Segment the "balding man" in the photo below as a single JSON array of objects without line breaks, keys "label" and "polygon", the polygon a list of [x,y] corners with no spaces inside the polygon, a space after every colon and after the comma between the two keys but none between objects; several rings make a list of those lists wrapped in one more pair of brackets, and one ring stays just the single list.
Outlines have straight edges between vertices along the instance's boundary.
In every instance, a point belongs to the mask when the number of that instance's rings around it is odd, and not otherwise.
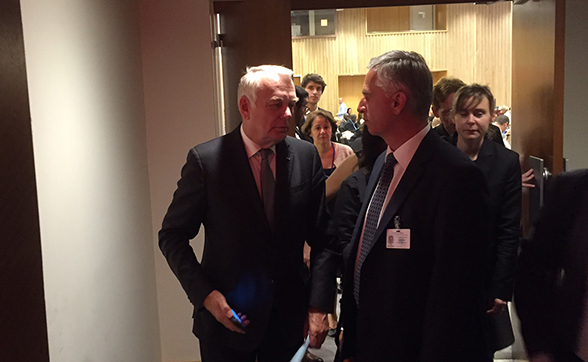
[{"label": "balding man", "polygon": [[363,94],[358,111],[362,112],[370,133],[382,137],[389,146],[374,165],[351,242],[351,257],[346,266],[342,312],[343,332],[342,357],[357,362],[390,361],[398,362],[431,361],[486,361],[485,327],[484,270],[488,245],[486,238],[486,209],[484,176],[474,163],[432,131],[428,123],[428,112],[432,96],[432,77],[424,58],[415,52],[393,51],[371,59],[362,90]]},{"label": "balding man", "polygon": [[[296,97],[291,70],[277,66],[257,66],[249,69],[241,79],[238,90],[238,102],[242,124],[229,134],[197,146],[190,150],[175,193],[159,234],[159,245],[172,270],[177,277],[194,307],[194,333],[200,339],[202,362],[251,361],[268,362],[289,361],[303,342],[304,328],[310,309],[311,346],[320,346],[328,329],[322,309],[328,313],[332,307],[330,300],[322,304],[321,293],[314,293],[309,302],[308,272],[303,262],[303,245],[305,240],[312,246],[313,256],[324,246],[326,225],[324,209],[324,175],[319,157],[313,144],[286,136]],[[188,241],[198,234],[201,224],[205,230],[205,241],[202,259],[198,261]]]}]

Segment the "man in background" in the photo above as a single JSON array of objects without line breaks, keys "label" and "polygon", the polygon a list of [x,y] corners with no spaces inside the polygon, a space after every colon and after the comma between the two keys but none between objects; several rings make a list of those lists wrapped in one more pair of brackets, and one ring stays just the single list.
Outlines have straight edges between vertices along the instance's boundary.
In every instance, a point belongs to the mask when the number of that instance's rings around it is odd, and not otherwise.
[{"label": "man in background", "polygon": [[[444,77],[437,82],[433,88],[433,95],[432,108],[434,115],[440,119],[441,124],[433,129],[439,136],[451,138],[455,136],[455,126],[453,122],[453,100],[456,92],[466,84],[458,78]],[[503,139],[498,128],[491,124],[487,133],[487,137],[493,141],[504,146]]]},{"label": "man in background", "polygon": [[318,104],[324,91],[326,87],[326,83],[322,77],[318,74],[313,73],[309,73],[304,76],[302,80],[301,85],[308,93],[308,113],[319,109]]},{"label": "man in background", "polygon": [[337,113],[337,117],[342,121],[347,113],[347,105],[344,103],[343,98],[339,98],[339,109]]}]

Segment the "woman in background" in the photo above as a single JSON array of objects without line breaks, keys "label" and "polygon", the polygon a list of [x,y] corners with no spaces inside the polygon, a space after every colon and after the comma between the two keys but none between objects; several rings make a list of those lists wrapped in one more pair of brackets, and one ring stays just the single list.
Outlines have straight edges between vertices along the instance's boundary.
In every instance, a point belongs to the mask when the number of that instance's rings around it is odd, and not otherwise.
[{"label": "woman in background", "polygon": [[521,196],[522,192],[521,173],[518,154],[488,139],[488,129],[492,121],[495,100],[489,88],[478,84],[461,87],[456,93],[453,104],[454,118],[456,129],[454,141],[457,147],[471,159],[484,172],[489,195],[489,207],[488,228],[490,249],[485,284],[485,288],[488,304],[487,314],[490,334],[490,349],[488,353],[488,361],[492,361],[493,353],[512,344],[514,340],[507,304],[512,298],[516,268],[517,255],[519,244],[521,212]]},{"label": "woman in background", "polygon": [[303,132],[312,138],[313,142],[319,153],[325,174],[328,178],[336,168],[348,157],[354,154],[353,150],[349,146],[331,141],[332,134],[336,132],[337,126],[330,113],[322,110],[316,110],[308,115],[303,126]]}]

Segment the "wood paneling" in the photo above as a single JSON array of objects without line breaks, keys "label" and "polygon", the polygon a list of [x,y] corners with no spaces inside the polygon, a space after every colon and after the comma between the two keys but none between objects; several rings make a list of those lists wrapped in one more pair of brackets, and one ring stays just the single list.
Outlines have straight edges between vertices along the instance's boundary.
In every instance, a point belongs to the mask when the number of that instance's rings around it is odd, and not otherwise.
[{"label": "wood paneling", "polygon": [[555,173],[561,172],[563,164],[563,140],[564,54],[565,26],[563,17],[565,12],[565,2],[560,0],[546,0],[539,2],[531,2],[514,6],[513,26],[516,31],[513,35],[513,77],[515,86],[513,88],[513,102],[512,145],[521,155],[526,165],[529,155],[545,158],[546,167]]},{"label": "wood paneling", "polygon": [[406,6],[401,7],[388,7],[370,8],[366,9],[366,17],[367,33],[388,32],[395,32],[410,31],[410,7]]},{"label": "wood paneling", "polygon": [[[237,104],[237,86],[247,67],[265,64],[276,64],[291,67],[291,55],[292,49],[290,45],[291,34],[290,27],[282,25],[290,22],[290,7],[289,0],[257,0],[255,1],[240,1],[230,2],[228,6],[223,7],[223,11],[220,15],[221,31],[224,35],[222,52],[223,62],[223,70],[226,130],[231,131],[240,124],[241,118]],[[255,26],[251,24],[263,24],[263,26]]]},{"label": "wood paneling", "polygon": [[341,98],[343,98],[348,108],[352,108],[354,114],[358,114],[357,107],[362,97],[362,91],[365,75],[361,75],[343,76],[338,77],[339,93]]},{"label": "wood paneling", "polygon": [[323,0],[319,1],[313,0],[291,0],[291,4],[292,10],[330,9],[349,8],[377,7],[390,6],[437,4],[461,3],[465,0],[417,0],[419,1],[411,0],[368,0],[370,1],[362,0]]},{"label": "wood paneling", "polygon": [[[460,78],[467,83],[476,82],[489,85],[497,99],[498,104],[511,104],[512,16],[512,2],[499,2],[491,5],[456,4],[447,6],[447,31],[413,32],[390,34],[367,34],[366,21],[367,9],[347,9],[337,12],[337,34],[335,38],[320,38],[292,39],[293,67],[295,74],[318,73],[322,75],[328,85],[320,103],[320,107],[333,111],[338,110],[338,98],[342,96],[338,87],[338,79],[340,75],[361,75],[366,73],[369,60],[373,57],[394,49],[399,49],[416,51],[424,56],[431,70],[446,70],[448,75]],[[346,102],[347,106],[356,108],[356,104],[350,104]]]}]

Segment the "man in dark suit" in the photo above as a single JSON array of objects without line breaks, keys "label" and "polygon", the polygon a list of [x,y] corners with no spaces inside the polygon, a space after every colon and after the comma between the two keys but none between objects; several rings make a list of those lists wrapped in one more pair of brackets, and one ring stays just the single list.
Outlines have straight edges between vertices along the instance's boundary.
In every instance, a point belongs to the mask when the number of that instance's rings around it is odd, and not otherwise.
[{"label": "man in dark suit", "polygon": [[432,95],[432,77],[424,58],[415,52],[393,51],[371,60],[364,84],[359,110],[365,114],[365,122],[372,134],[382,137],[389,146],[374,166],[350,246],[350,256],[346,268],[342,313],[343,329],[342,358],[357,362],[388,361],[400,362],[465,360],[482,361],[486,359],[484,280],[484,268],[487,249],[485,185],[483,174],[468,158],[433,132],[428,124],[428,113]]},{"label": "man in dark suit", "polygon": [[[303,246],[305,239],[312,247],[315,256],[325,245],[326,215],[324,211],[324,177],[320,159],[313,144],[286,136],[296,97],[290,70],[279,66],[260,66],[249,69],[239,83],[238,102],[243,124],[229,134],[197,146],[190,151],[175,193],[159,234],[159,245],[172,270],[177,277],[194,307],[194,332],[200,341],[202,361],[289,361],[303,341],[305,321],[310,321],[311,346],[319,346],[328,330],[325,315],[333,307],[330,299],[323,304],[320,289],[309,289],[307,268],[303,263]],[[197,260],[189,242],[198,232],[201,225],[205,227],[205,242],[202,260]],[[233,310],[239,314],[242,323],[232,321]]]},{"label": "man in dark suit", "polygon": [[531,240],[524,244],[519,260],[519,266],[514,295],[515,304],[521,323],[521,330],[531,362],[575,362],[588,361],[588,312],[586,295],[588,288],[588,170],[579,170],[559,175],[549,183],[545,195],[545,202],[535,226]]},{"label": "man in dark suit", "polygon": [[[440,137],[446,137],[450,139],[455,136],[456,129],[453,120],[453,113],[452,106],[455,93],[462,87],[466,85],[463,81],[457,78],[447,77],[443,77],[434,85],[433,92],[432,108],[434,115],[440,119],[441,124],[433,129]],[[491,123],[486,135],[487,138],[503,146],[505,146],[500,129]]]}]

